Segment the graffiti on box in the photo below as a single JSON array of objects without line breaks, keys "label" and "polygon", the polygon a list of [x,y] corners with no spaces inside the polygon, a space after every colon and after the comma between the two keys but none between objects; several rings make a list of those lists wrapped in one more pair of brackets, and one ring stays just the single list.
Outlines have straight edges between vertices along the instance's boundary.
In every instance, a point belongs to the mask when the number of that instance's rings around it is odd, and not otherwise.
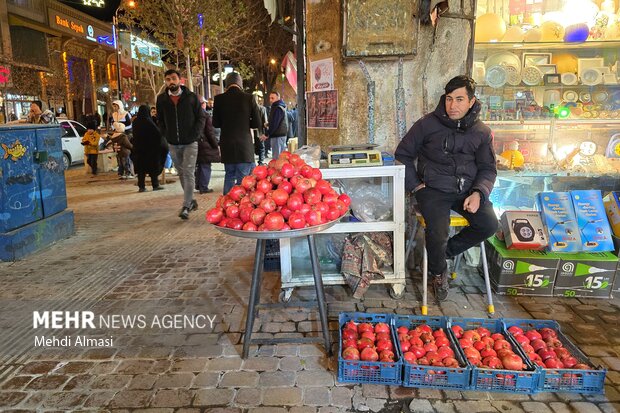
[{"label": "graffiti on box", "polygon": [[18,138],[11,146],[8,146],[2,142],[1,146],[4,151],[3,159],[7,160],[10,156],[11,161],[17,161],[24,156],[27,150],[25,146],[22,145]]}]

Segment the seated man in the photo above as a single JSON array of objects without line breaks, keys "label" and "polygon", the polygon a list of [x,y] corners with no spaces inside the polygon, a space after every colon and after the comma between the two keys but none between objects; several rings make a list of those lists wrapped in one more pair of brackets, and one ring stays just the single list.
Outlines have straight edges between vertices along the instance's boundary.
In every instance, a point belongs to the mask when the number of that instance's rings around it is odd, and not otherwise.
[{"label": "seated man", "polygon": [[[469,76],[457,76],[449,81],[445,87],[445,92],[434,112],[427,114],[416,122],[401,141],[395,152],[395,158],[406,166],[405,190],[413,191],[426,224],[425,239],[428,256],[428,269],[437,300],[442,301],[448,297],[448,271],[446,259],[458,255],[494,234],[498,225],[489,197],[497,175],[491,130],[479,118],[481,106],[475,97],[475,82]],[[449,239],[450,210],[458,212],[469,221],[469,225]]]}]

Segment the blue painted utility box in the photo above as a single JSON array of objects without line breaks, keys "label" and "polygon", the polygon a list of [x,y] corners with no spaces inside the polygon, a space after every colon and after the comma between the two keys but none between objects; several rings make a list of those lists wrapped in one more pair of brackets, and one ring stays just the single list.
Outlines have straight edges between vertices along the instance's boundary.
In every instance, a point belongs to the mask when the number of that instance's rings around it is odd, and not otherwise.
[{"label": "blue painted utility box", "polygon": [[61,132],[59,125],[26,125],[0,126],[0,261],[12,261],[20,259],[56,241],[70,236],[74,231],[74,223],[73,212],[67,209],[66,191],[62,157]]}]

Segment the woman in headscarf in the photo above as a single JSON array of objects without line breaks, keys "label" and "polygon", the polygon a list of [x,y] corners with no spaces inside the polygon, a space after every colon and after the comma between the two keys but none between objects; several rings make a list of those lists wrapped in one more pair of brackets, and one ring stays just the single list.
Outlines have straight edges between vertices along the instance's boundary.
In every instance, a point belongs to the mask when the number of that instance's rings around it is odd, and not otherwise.
[{"label": "woman in headscarf", "polygon": [[152,120],[149,106],[145,105],[141,105],[138,110],[137,116],[133,124],[133,149],[131,154],[131,158],[134,164],[134,169],[138,177],[139,192],[146,192],[145,179],[147,173],[150,177],[153,190],[160,190],[165,188],[159,185],[158,176],[162,171],[168,150],[168,144],[161,134],[159,129]]},{"label": "woman in headscarf", "polygon": [[112,102],[113,112],[109,120],[109,124],[112,125],[116,122],[121,123],[125,125],[125,129],[124,133],[130,136],[133,131],[131,119],[131,115],[126,111],[125,111],[123,102],[120,100],[116,100]]}]

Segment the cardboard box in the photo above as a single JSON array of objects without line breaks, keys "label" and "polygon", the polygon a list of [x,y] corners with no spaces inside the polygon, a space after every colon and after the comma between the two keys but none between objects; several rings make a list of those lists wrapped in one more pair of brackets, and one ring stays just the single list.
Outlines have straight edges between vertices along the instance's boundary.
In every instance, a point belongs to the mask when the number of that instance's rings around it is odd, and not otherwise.
[{"label": "cardboard box", "polygon": [[615,236],[620,237],[620,192],[612,192],[603,198],[604,205],[607,217]]},{"label": "cardboard box", "polygon": [[546,248],[548,244],[547,234],[542,221],[541,213],[538,211],[505,211],[501,216],[500,221],[507,249],[525,249],[538,250]]},{"label": "cardboard box", "polygon": [[615,280],[618,263],[618,259],[612,252],[582,252],[574,254],[560,254],[560,262],[553,292],[553,296],[572,297],[609,298]]},{"label": "cardboard box", "polygon": [[558,252],[577,252],[581,251],[582,245],[576,216],[573,208],[572,199],[568,192],[542,192],[537,195],[537,207],[541,211],[543,219],[549,239],[548,250]]},{"label": "cardboard box", "polygon": [[547,296],[552,295],[559,259],[558,255],[547,251],[525,250],[508,250],[505,243],[492,236],[486,243],[488,263],[492,287],[497,294],[504,295],[524,295]]},{"label": "cardboard box", "polygon": [[616,272],[616,276],[613,284],[610,296],[613,297],[620,297],[620,276],[617,275],[618,271],[619,273],[620,268],[618,268]]},{"label": "cardboard box", "polygon": [[582,250],[585,252],[591,252],[614,251],[611,229],[608,222],[600,190],[576,190],[570,192],[576,216],[582,243]]}]

